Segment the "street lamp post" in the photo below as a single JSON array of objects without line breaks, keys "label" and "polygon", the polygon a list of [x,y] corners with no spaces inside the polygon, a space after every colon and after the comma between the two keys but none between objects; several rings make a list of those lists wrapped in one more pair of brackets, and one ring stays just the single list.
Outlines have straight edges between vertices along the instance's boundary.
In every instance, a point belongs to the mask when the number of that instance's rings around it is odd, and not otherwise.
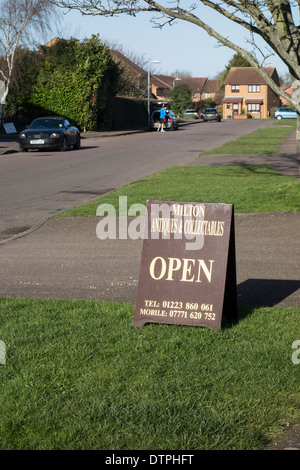
[{"label": "street lamp post", "polygon": [[148,62],[148,78],[147,91],[148,89],[147,98],[147,105],[148,123],[148,128],[150,128],[150,66],[153,62],[153,64],[157,64],[161,62],[157,60],[151,60],[151,58]]},{"label": "street lamp post", "polygon": [[175,78],[173,81],[173,90],[175,87],[176,83],[174,82],[179,81],[181,81],[181,78]]}]

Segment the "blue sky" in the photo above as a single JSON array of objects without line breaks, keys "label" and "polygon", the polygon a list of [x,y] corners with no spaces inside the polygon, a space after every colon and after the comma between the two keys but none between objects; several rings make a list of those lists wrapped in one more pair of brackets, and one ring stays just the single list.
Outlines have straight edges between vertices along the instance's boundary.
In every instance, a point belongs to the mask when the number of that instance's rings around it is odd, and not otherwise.
[{"label": "blue sky", "polygon": [[[80,39],[99,33],[101,39],[109,42],[122,45],[124,51],[128,51],[147,60],[158,60],[162,63],[152,66],[152,73],[158,73],[173,74],[176,70],[189,72],[193,77],[205,76],[213,79],[219,72],[223,70],[235,52],[223,46],[219,47],[215,39],[211,37],[199,27],[180,20],[171,27],[167,25],[163,29],[155,28],[151,22],[152,15],[141,13],[134,18],[127,15],[122,15],[118,17],[84,16],[75,10],[64,15],[61,26],[57,28],[55,35],[67,38],[72,36]],[[215,12],[209,12],[206,7],[201,6],[212,27],[222,34],[240,45],[246,45],[247,31],[228,21]],[[281,76],[286,73],[286,68],[279,58],[272,56],[266,65],[274,65]]]}]

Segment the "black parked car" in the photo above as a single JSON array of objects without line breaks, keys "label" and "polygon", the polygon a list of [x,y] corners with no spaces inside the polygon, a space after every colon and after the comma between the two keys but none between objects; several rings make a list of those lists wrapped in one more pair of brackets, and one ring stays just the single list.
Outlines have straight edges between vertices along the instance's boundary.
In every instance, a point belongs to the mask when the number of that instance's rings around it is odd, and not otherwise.
[{"label": "black parked car", "polygon": [[216,108],[207,108],[201,113],[201,117],[205,122],[213,120],[215,120],[219,122],[221,121],[221,115]]},{"label": "black parked car", "polygon": [[21,152],[26,152],[30,149],[55,149],[64,151],[69,147],[73,147],[73,149],[80,149],[80,133],[78,129],[70,124],[64,117],[57,117],[43,117],[35,119],[26,130],[22,131],[19,135],[19,148]]}]

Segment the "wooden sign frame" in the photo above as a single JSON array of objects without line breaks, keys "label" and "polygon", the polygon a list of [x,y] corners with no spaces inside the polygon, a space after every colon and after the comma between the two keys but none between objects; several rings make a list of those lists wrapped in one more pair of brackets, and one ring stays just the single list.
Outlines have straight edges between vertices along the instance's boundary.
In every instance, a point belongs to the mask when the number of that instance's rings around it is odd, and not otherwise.
[{"label": "wooden sign frame", "polygon": [[133,322],[133,326],[141,327],[148,323],[159,323],[206,327],[220,329],[223,315],[230,320],[237,321],[237,302],[234,224],[234,206],[230,204],[160,201],[148,201],[145,225],[145,234],[143,242],[138,288]]}]

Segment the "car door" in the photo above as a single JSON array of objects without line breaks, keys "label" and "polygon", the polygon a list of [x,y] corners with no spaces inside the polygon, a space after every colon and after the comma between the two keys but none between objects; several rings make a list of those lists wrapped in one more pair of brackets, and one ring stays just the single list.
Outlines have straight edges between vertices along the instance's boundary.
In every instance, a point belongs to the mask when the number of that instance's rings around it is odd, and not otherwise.
[{"label": "car door", "polygon": [[286,117],[289,118],[293,118],[295,115],[295,113],[293,109],[289,108],[287,108],[287,110]]},{"label": "car door", "polygon": [[64,126],[66,131],[67,145],[70,146],[74,145],[76,143],[75,138],[76,140],[75,132],[75,128],[70,125],[69,121],[65,120],[64,122]]}]

